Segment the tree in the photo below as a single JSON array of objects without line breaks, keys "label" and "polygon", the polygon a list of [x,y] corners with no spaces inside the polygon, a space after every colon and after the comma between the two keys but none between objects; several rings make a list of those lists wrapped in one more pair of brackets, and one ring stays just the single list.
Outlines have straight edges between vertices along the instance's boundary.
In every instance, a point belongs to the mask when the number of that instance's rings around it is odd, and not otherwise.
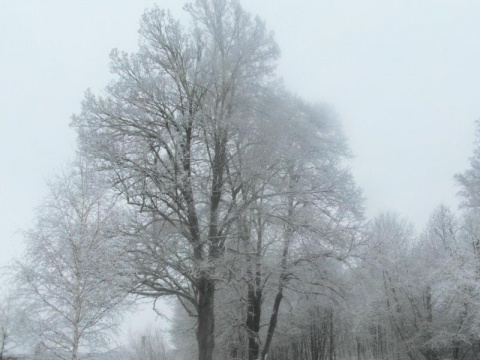
[{"label": "tree", "polygon": [[[290,302],[296,293],[303,293],[308,288],[313,291],[321,292],[330,285],[325,277],[315,277],[331,261],[345,261],[355,252],[362,216],[360,191],[356,188],[348,171],[343,165],[348,153],[337,123],[324,109],[306,104],[288,94],[280,92],[263,98],[260,111],[263,130],[237,140],[237,148],[248,148],[248,151],[238,151],[225,182],[232,188],[239,188],[239,199],[253,199],[245,211],[239,212],[231,236],[226,242],[226,251],[217,271],[226,274],[225,281],[217,286],[219,310],[216,314],[217,329],[216,338],[223,352],[218,358],[242,358],[257,359],[261,354],[261,350],[266,349],[263,357],[267,356],[277,325],[272,325],[267,333],[272,313],[276,322],[283,316],[281,308],[284,294]],[[293,169],[297,170],[295,183],[289,182],[289,174]],[[288,214],[288,198],[294,201]],[[286,237],[288,227],[294,232]]]},{"label": "tree", "polygon": [[19,295],[16,288],[7,290],[2,288],[2,296],[0,302],[0,359],[4,359],[7,354],[11,354],[14,349],[28,343],[28,339],[24,335],[25,331],[22,331],[26,325],[27,315],[28,311],[23,300]]},{"label": "tree", "polygon": [[413,264],[414,245],[416,240],[412,225],[406,220],[393,213],[383,213],[370,222],[367,232],[369,243],[368,253],[353,274],[353,279],[356,284],[355,291],[349,295],[349,305],[354,326],[352,333],[352,339],[358,344],[355,350],[358,359],[370,356],[380,358],[417,359],[420,355],[414,341],[417,334],[418,316],[423,314],[423,309],[419,309],[416,302],[419,288],[423,290],[423,282],[415,278],[415,274],[412,270]]},{"label": "tree", "polygon": [[292,283],[298,281],[301,286],[316,284],[320,288],[326,285],[308,278],[308,274],[323,266],[328,258],[346,261],[354,252],[359,240],[358,235],[363,218],[361,193],[355,184],[349,170],[345,168],[345,161],[349,155],[348,149],[338,124],[324,109],[308,105],[298,100],[293,103],[293,119],[288,119],[292,129],[286,128],[280,140],[285,144],[279,160],[283,165],[277,175],[281,181],[274,185],[279,195],[268,216],[272,219],[280,220],[282,243],[279,260],[278,286],[261,355],[262,360],[266,359],[276,326],[279,310],[286,287],[293,287]]},{"label": "tree", "polygon": [[480,120],[477,120],[476,125],[476,141],[473,155],[470,159],[470,168],[463,173],[459,173],[454,176],[460,188],[458,195],[463,199],[462,206],[468,208],[480,208],[480,134]]},{"label": "tree", "polygon": [[[310,105],[278,89],[274,96],[264,99],[262,106],[263,122],[263,132],[256,132],[249,140],[256,139],[257,146],[249,148],[249,152],[243,153],[235,172],[241,179],[227,177],[227,183],[251,184],[240,189],[241,196],[249,199],[254,192],[257,199],[237,218],[237,240],[227,243],[232,257],[230,264],[234,278],[243,281],[244,286],[237,285],[239,299],[245,299],[244,310],[246,317],[244,325],[248,339],[248,359],[266,358],[271,345],[285,291],[291,292],[296,282],[300,292],[314,281],[306,275],[322,267],[328,258],[344,261],[353,254],[359,240],[357,235],[362,223],[362,199],[345,164],[349,154],[343,135],[334,117],[323,107]],[[266,299],[265,289],[274,293],[271,304]],[[266,325],[262,325],[266,311],[272,311]],[[317,283],[317,290],[326,284]],[[266,333],[260,333],[260,328],[267,329]],[[263,162],[251,161],[259,158]]]},{"label": "tree", "polygon": [[19,277],[23,284],[22,291],[30,303],[31,311],[29,326],[44,352],[48,350],[49,358],[70,359],[75,360],[105,344],[109,332],[118,322],[118,312],[125,299],[130,280],[125,255],[125,247],[121,240],[120,224],[122,220],[122,211],[116,205],[115,200],[103,186],[98,175],[90,170],[81,157],[66,171],[49,184],[50,192],[38,210],[37,222],[33,229],[26,233],[27,248],[24,261],[19,264]]},{"label": "tree", "polygon": [[220,275],[218,271],[226,241],[237,218],[255,198],[255,193],[246,199],[240,199],[238,191],[248,183],[236,184],[233,188],[226,185],[227,174],[232,177],[234,159],[243,151],[235,146],[236,140],[250,127],[255,128],[254,105],[271,75],[278,50],[262,21],[247,14],[235,0],[198,0],[185,8],[193,20],[193,28],[188,32],[163,11],[156,8],[145,13],[140,30],[140,51],[136,54],[130,55],[116,51],[112,52],[112,69],[117,78],[107,90],[106,97],[96,97],[88,92],[80,115],[73,118],[84,151],[100,168],[110,175],[112,182],[139,211],[137,219],[142,226],[137,234],[134,251],[138,277],[137,294],[149,296],[175,296],[198,318],[196,335],[200,360],[211,360],[214,347],[214,304],[216,284]]},{"label": "tree", "polygon": [[130,335],[129,344],[126,350],[127,354],[125,357],[126,360],[168,360],[167,351],[168,349],[161,330],[152,326],[146,328],[139,332]]},{"label": "tree", "polygon": [[[479,234],[480,226],[480,183],[479,179],[480,171],[480,120],[476,121],[476,141],[473,155],[470,159],[470,168],[463,172],[455,175],[455,179],[460,187],[459,195],[462,199],[461,207],[464,211],[463,217],[462,236],[463,254],[465,258],[469,260],[468,277],[463,277],[471,280],[465,286],[465,293],[467,293],[469,298],[464,301],[465,306],[461,316],[465,320],[470,316],[470,322],[463,321],[459,329],[469,335],[461,337],[457,343],[470,344],[475,349],[480,348],[480,341],[472,335],[477,331],[479,325],[478,316],[475,311],[478,307],[473,300],[476,300],[480,291],[479,287],[480,283],[480,238]],[[464,265],[461,269],[467,269]]]},{"label": "tree", "polygon": [[369,231],[370,241],[369,255],[362,266],[355,269],[354,282],[357,288],[350,296],[349,304],[354,325],[352,334],[358,345],[357,351],[358,357],[362,357],[437,360],[447,357],[454,359],[469,359],[476,355],[477,341],[476,335],[479,325],[478,310],[478,279],[476,279],[476,263],[470,234],[477,232],[471,228],[471,218],[467,217],[461,221],[446,207],[442,205],[435,209],[425,229],[420,236],[415,236],[411,227],[403,220],[391,214],[384,214],[374,220]]}]

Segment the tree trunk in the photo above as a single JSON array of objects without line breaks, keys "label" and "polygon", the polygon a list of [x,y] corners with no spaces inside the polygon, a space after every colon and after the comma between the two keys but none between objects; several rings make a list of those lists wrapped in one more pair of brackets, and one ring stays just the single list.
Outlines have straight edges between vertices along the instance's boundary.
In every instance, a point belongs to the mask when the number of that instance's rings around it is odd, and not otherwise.
[{"label": "tree trunk", "polygon": [[[198,283],[198,322],[196,334],[199,352],[198,355],[198,360],[212,360],[214,347],[214,322],[215,321],[214,312],[215,279],[214,281],[209,276],[215,272],[215,262],[220,256],[220,251],[223,246],[223,239],[219,232],[218,210],[222,195],[222,191],[224,183],[224,178],[226,150],[225,144],[227,139],[224,132],[215,139],[215,149],[213,165],[212,182],[210,196],[210,214],[208,236],[210,246],[208,252],[209,268],[206,273],[201,274]],[[200,264],[203,257],[203,253],[202,244],[198,236],[195,240],[197,244],[195,258]],[[196,225],[198,229],[198,221]]]},{"label": "tree trunk", "polygon": [[335,346],[334,331],[333,308],[329,309],[329,360],[334,360],[335,356]]},{"label": "tree trunk", "polygon": [[[257,241],[255,255],[247,255],[249,280],[247,292],[247,313],[246,326],[248,333],[248,360],[257,360],[260,353],[259,331],[260,329],[261,314],[262,300],[263,294],[261,282],[262,282],[261,259],[262,243],[263,237],[262,222],[259,216],[258,220]],[[248,247],[248,237],[245,237],[245,241],[247,252],[248,253],[250,249]]]},{"label": "tree trunk", "polygon": [[199,292],[198,315],[198,324],[196,332],[196,336],[198,345],[198,360],[212,360],[213,356],[214,345],[214,300],[215,286],[214,281],[203,276],[199,281]]},{"label": "tree trunk", "polygon": [[[74,308],[75,310],[75,315],[73,325],[73,339],[72,349],[71,360],[78,360],[78,355],[80,340],[79,323],[80,325],[81,314],[82,302],[79,294],[81,291],[77,286],[77,294],[75,298]],[[80,277],[77,273],[77,282],[81,281]]]},{"label": "tree trunk", "polygon": [[[403,317],[404,315],[397,296],[396,291],[391,278],[387,271],[385,269],[383,272],[383,276],[386,298],[386,302],[389,318],[394,333],[398,337],[405,349],[405,351],[410,360],[415,360],[414,352],[411,348],[405,336],[404,331],[405,326],[404,325]],[[392,306],[390,302],[389,295],[390,291],[392,294],[392,300],[395,306]],[[395,317],[395,314],[401,317],[398,322]],[[390,288],[387,284],[387,277],[389,282]]]},{"label": "tree trunk", "polygon": [[260,348],[259,343],[258,334],[260,327],[261,303],[261,291],[260,293],[255,290],[254,286],[249,285],[248,288],[247,299],[248,309],[247,316],[246,325],[248,332],[248,359],[253,360],[257,359],[259,354]]},{"label": "tree trunk", "polygon": [[426,360],[440,360],[440,358],[438,354],[433,350],[424,350],[420,351],[423,356],[424,356]]},{"label": "tree trunk", "polygon": [[[457,333],[460,333],[462,329],[465,320],[468,314],[468,303],[463,303],[464,307],[460,315],[459,324],[457,328]],[[452,350],[453,360],[459,360],[463,357],[460,356],[461,350],[461,344],[458,340],[454,340],[454,345]],[[469,289],[465,289],[466,292]]]},{"label": "tree trunk", "polygon": [[277,323],[279,307],[281,302],[283,298],[283,285],[279,290],[275,298],[274,304],[270,320],[267,336],[264,347],[262,353],[261,359],[266,360],[266,356],[268,355],[269,350],[273,336]]},{"label": "tree trunk", "polygon": [[356,341],[357,349],[357,360],[361,360],[361,344],[359,339],[357,337]]},{"label": "tree trunk", "polygon": [[3,359],[3,356],[5,345],[6,340],[7,336],[7,331],[5,330],[3,331],[2,332],[1,338],[0,351],[0,360]]},{"label": "tree trunk", "polygon": [[[266,360],[276,327],[278,318],[278,314],[281,302],[283,298],[283,291],[284,287],[287,282],[287,261],[290,244],[292,240],[294,231],[292,223],[294,211],[294,200],[291,194],[288,197],[288,204],[287,219],[290,223],[286,225],[281,262],[281,270],[277,294],[275,298],[269,325],[267,332],[267,337],[262,352],[261,360]],[[294,187],[290,184],[290,190]]]},{"label": "tree trunk", "polygon": [[[433,312],[432,299],[431,286],[428,285],[426,288],[425,300],[426,304],[425,304],[427,315],[427,324],[428,328],[427,329],[425,343],[431,342],[432,334]],[[441,358],[434,349],[430,348],[431,349],[425,349],[421,352],[424,357],[428,360],[438,360]]]}]

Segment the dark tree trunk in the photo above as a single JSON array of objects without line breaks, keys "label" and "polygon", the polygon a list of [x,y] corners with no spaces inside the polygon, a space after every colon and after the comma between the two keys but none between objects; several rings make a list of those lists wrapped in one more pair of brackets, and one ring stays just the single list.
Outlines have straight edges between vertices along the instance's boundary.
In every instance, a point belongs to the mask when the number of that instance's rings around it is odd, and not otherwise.
[{"label": "dark tree trunk", "polygon": [[199,281],[199,292],[198,315],[198,324],[196,334],[198,345],[198,360],[212,360],[215,343],[214,342],[214,299],[215,285],[213,281],[203,276]]},{"label": "dark tree trunk", "polygon": [[[465,302],[463,305],[464,305],[463,309],[460,315],[459,323],[457,328],[457,332],[460,333],[462,329],[463,325],[468,314],[468,303]],[[453,360],[459,360],[462,358],[461,353],[461,343],[455,339],[452,353],[453,357]],[[465,289],[466,292],[469,289]]]},{"label": "dark tree trunk", "polygon": [[[198,322],[196,335],[199,349],[198,360],[212,360],[215,343],[214,338],[214,321],[215,323],[214,310],[215,280],[209,277],[214,272],[215,262],[219,257],[223,246],[223,238],[220,233],[219,228],[219,206],[222,196],[222,191],[224,183],[225,159],[225,147],[226,139],[225,134],[218,134],[215,140],[215,144],[214,157],[212,167],[212,181],[210,197],[210,213],[208,237],[210,245],[208,251],[209,268],[206,273],[202,274],[198,281]],[[203,258],[203,249],[199,236],[196,239],[197,246],[194,255],[195,259],[200,263]]]},{"label": "dark tree trunk", "polygon": [[[292,240],[294,231],[292,223],[290,223],[286,227],[281,262],[281,272],[278,287],[278,291],[274,302],[266,339],[262,352],[261,360],[266,360],[266,357],[269,351],[278,320],[278,314],[281,302],[283,298],[283,290],[287,282],[287,261],[290,244]],[[291,194],[288,198],[288,209],[287,218],[290,222],[293,220],[294,210],[294,200]],[[293,188],[291,184],[289,188]]]},{"label": "dark tree trunk", "polygon": [[[431,339],[432,335],[433,312],[431,286],[427,286],[426,289],[425,297],[427,317],[426,316],[427,324],[426,340],[427,344]],[[439,360],[440,358],[437,352],[433,349],[429,348],[421,351],[422,355],[428,360]]]},{"label": "dark tree trunk", "polygon": [[5,329],[2,333],[1,338],[2,336],[0,347],[0,360],[3,359],[3,354],[5,346],[5,344],[7,337],[7,332]]},{"label": "dark tree trunk", "polygon": [[335,347],[334,330],[333,313],[333,309],[329,309],[329,360],[334,360],[335,356]]},{"label": "dark tree trunk", "polygon": [[265,360],[269,350],[273,337],[277,323],[279,307],[281,302],[283,298],[283,287],[281,287],[276,295],[272,312],[268,329],[267,336],[264,347],[262,351],[262,355],[261,360]]},{"label": "dark tree trunk", "polygon": [[361,355],[362,349],[361,344],[358,338],[356,339],[357,349],[357,360],[361,360]]},{"label": "dark tree trunk", "polygon": [[424,356],[426,360],[440,360],[440,356],[433,350],[425,350],[421,351],[421,352],[423,356]]},{"label": "dark tree trunk", "polygon": [[253,360],[257,359],[259,354],[260,349],[258,335],[260,328],[261,304],[261,298],[262,296],[261,291],[256,291],[255,287],[249,284],[248,288],[247,299],[247,311],[248,309],[246,324],[248,332],[248,359]]},{"label": "dark tree trunk", "polygon": [[[262,234],[262,229],[258,229],[257,248],[254,258],[249,257],[249,265],[250,281],[248,285],[247,296],[247,314],[246,325],[248,333],[248,359],[253,360],[258,359],[260,352],[259,334],[261,317],[261,310],[263,293],[261,284],[262,278],[261,266]],[[259,220],[259,227],[261,227],[261,220]]]}]

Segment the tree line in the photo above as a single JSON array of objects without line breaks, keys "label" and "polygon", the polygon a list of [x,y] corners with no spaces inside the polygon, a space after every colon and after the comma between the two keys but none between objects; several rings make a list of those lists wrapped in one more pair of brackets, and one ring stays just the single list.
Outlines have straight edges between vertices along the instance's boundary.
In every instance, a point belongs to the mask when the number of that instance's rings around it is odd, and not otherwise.
[{"label": "tree line", "polygon": [[[347,165],[351,154],[337,118],[331,110],[305,101],[286,90],[274,70],[280,50],[262,20],[245,12],[237,0],[198,0],[184,7],[191,19],[187,28],[158,6],[146,11],[141,22],[138,51],[132,54],[114,50],[111,54],[112,83],[99,95],[87,92],[80,113],[73,116],[72,125],[78,135],[78,157],[49,184],[49,194],[39,208],[36,222],[26,234],[26,254],[10,271],[18,285],[13,296],[0,307],[0,360],[10,345],[32,342],[35,359],[79,359],[88,356],[134,359],[344,360],[383,359],[474,359],[480,347],[478,305],[480,266],[480,247],[478,207],[479,150],[472,159],[470,170],[456,176],[464,203],[459,216],[445,206],[437,207],[423,233],[416,235],[411,224],[397,214],[385,213],[374,219],[365,219],[362,194]],[[132,306],[132,296],[176,299],[170,346],[154,331],[133,340],[130,348],[101,355],[124,310]]]}]

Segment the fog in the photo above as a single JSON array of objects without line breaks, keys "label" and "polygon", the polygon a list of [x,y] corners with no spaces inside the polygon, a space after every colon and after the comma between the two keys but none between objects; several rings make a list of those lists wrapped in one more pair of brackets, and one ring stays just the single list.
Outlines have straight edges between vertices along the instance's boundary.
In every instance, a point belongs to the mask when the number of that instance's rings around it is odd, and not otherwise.
[{"label": "fog", "polygon": [[[394,211],[408,218],[421,232],[433,208],[442,203],[458,208],[457,189],[452,175],[466,170],[473,151],[475,122],[480,114],[480,74],[478,70],[480,27],[480,3],[475,1],[417,1],[387,2],[379,0],[361,1],[303,1],[294,7],[290,1],[266,0],[243,0],[246,10],[263,18],[274,33],[282,53],[278,69],[287,88],[311,102],[325,104],[340,119],[353,156],[350,163],[357,184],[363,189],[367,217],[372,217],[384,210]],[[84,92],[88,87],[99,93],[110,81],[108,53],[114,48],[129,51],[136,50],[138,24],[144,9],[153,6],[154,1],[52,1],[21,1],[5,0],[0,11],[0,188],[0,264],[4,265],[23,251],[21,232],[33,226],[35,207],[40,206],[47,191],[45,181],[73,157],[76,147],[75,131],[69,126],[71,114],[79,112]],[[156,2],[162,8],[170,9],[175,17],[185,18],[178,0]]]}]

